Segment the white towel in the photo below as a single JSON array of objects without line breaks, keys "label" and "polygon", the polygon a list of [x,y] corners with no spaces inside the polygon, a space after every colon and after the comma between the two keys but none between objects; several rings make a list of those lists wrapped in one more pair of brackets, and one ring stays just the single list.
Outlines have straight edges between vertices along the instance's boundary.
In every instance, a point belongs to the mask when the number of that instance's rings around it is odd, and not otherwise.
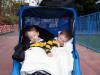
[{"label": "white towel", "polygon": [[22,65],[21,71],[23,72],[27,72],[27,73],[31,74],[38,70],[44,70],[48,72],[53,75],[70,75],[70,74],[73,69],[73,58],[72,54],[69,50],[68,51],[66,47],[53,48],[51,51],[53,53],[53,57],[48,57],[43,49],[38,47],[33,47],[29,48],[26,52],[25,50],[25,59],[23,64]]}]

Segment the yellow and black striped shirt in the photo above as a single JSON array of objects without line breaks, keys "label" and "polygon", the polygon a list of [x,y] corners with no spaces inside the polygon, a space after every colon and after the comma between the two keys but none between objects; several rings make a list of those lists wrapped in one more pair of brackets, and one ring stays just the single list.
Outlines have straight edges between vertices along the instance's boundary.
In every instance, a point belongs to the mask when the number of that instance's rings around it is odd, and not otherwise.
[{"label": "yellow and black striped shirt", "polygon": [[[44,49],[46,53],[50,53],[52,51],[50,51],[53,47],[57,47],[56,40],[50,40],[47,42],[42,42],[31,44],[30,47],[40,47]],[[61,47],[63,47],[62,45]]]}]

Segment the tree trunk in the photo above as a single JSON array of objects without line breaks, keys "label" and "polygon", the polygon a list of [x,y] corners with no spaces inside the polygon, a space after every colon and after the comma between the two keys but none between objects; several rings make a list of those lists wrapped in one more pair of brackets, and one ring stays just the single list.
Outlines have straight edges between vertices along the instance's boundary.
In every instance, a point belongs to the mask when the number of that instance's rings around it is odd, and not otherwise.
[{"label": "tree trunk", "polygon": [[1,11],[2,13],[1,8],[1,3],[2,5],[1,0],[0,1],[0,17],[1,15]]},{"label": "tree trunk", "polygon": [[12,16],[12,0],[10,0],[10,16]]}]

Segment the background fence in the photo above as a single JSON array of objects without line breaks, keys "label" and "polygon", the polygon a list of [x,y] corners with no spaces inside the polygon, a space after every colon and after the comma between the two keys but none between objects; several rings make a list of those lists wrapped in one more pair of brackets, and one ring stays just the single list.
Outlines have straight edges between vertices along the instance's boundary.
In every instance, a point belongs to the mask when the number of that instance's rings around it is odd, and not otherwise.
[{"label": "background fence", "polygon": [[76,39],[77,43],[85,46],[86,47],[96,51],[96,52],[100,52],[100,12],[95,12],[97,13],[93,13],[88,15],[81,16],[77,18],[76,27]]}]

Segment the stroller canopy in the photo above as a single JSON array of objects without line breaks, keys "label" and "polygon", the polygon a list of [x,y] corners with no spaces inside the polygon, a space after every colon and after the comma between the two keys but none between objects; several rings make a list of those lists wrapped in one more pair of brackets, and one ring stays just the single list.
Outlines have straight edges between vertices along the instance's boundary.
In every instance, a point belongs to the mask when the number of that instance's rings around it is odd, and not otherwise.
[{"label": "stroller canopy", "polygon": [[22,29],[27,26],[29,26],[36,25],[49,31],[55,35],[56,37],[58,33],[58,31],[60,31],[66,29],[70,30],[74,29],[73,26],[74,28],[72,21],[73,20],[77,19],[76,18],[76,13],[74,9],[72,8],[67,8],[59,7],[61,8],[57,7],[45,7],[37,6],[39,7],[29,6],[23,6],[20,10],[18,14],[19,16],[19,28]]},{"label": "stroller canopy", "polygon": [[30,8],[32,7],[28,8],[27,7],[23,10],[22,15],[22,17],[30,17],[28,16],[32,17],[36,17],[47,18],[53,18],[66,17],[73,17],[73,15],[74,15],[72,11],[67,9],[61,8],[59,8],[55,7],[57,8],[51,7],[52,8],[48,7],[34,7]]}]

